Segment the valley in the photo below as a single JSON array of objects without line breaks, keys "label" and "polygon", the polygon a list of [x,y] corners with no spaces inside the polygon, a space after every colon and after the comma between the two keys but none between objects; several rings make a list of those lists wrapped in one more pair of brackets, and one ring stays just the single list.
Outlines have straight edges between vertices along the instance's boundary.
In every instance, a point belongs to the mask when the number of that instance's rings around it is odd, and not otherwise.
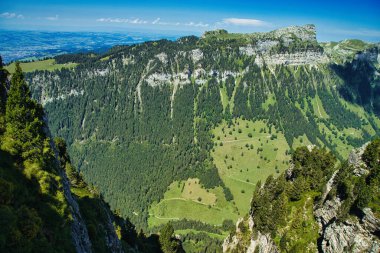
[{"label": "valley", "polygon": [[[75,187],[71,189],[84,206],[94,205],[87,200],[100,196],[110,207],[111,211],[132,222],[138,231],[155,234],[162,230],[168,222],[181,237],[186,252],[196,252],[203,248],[219,252],[224,238],[234,230],[236,221],[252,213],[251,199],[270,177],[278,183],[293,163],[294,154],[303,146],[322,150],[320,156],[331,154],[337,158],[335,167],[344,164],[351,151],[380,135],[380,113],[379,44],[346,40],[338,43],[318,43],[314,25],[287,27],[266,33],[238,34],[220,30],[206,32],[202,37],[188,36],[175,41],[163,40],[114,47],[104,53],[73,54],[57,56],[50,59],[21,64],[33,98],[43,105],[52,136],[62,137],[67,143],[67,150],[73,165],[91,190]],[[308,191],[295,201],[289,202],[287,219],[296,227],[296,213],[303,211],[305,218],[305,244],[318,239],[317,224],[313,217],[313,201],[320,193],[320,188]],[[16,64],[12,63],[4,68],[12,73]],[[93,213],[85,213],[87,218],[94,222]],[[294,233],[298,235],[302,229],[297,227]],[[280,238],[274,237],[275,243],[280,244]]]}]

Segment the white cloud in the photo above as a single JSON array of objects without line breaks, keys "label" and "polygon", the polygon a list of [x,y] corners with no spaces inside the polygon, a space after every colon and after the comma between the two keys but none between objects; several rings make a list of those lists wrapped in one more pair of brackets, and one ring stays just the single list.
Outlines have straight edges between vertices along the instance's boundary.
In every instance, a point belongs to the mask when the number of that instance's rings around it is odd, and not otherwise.
[{"label": "white cloud", "polygon": [[209,25],[210,24],[199,22],[197,23],[191,22],[183,24],[186,26],[201,27],[208,27]]},{"label": "white cloud", "polygon": [[51,21],[55,21],[59,19],[59,16],[58,15],[54,15],[56,16],[46,17],[46,19]]},{"label": "white cloud", "polygon": [[118,18],[100,18],[95,21],[100,22],[117,23],[121,23],[138,24],[147,24],[148,22],[148,21],[137,18],[130,19]]},{"label": "white cloud", "polygon": [[129,22],[132,24],[144,24],[149,23],[145,20],[142,20],[137,18],[132,20]]},{"label": "white cloud", "polygon": [[225,18],[227,19],[223,19],[223,23],[228,24],[244,26],[267,26],[268,24],[268,23],[261,20],[253,19],[234,18]]},{"label": "white cloud", "polygon": [[177,22],[169,22],[161,21],[161,18],[158,17],[152,21],[149,21],[138,18],[129,19],[127,18],[100,18],[95,21],[99,22],[118,23],[139,24],[148,24],[166,26],[181,26],[202,27],[209,27],[209,24],[201,22],[189,22],[185,23]]},{"label": "white cloud", "polygon": [[24,16],[20,14],[5,12],[0,14],[0,18],[4,18],[11,19],[13,18],[24,19]]}]

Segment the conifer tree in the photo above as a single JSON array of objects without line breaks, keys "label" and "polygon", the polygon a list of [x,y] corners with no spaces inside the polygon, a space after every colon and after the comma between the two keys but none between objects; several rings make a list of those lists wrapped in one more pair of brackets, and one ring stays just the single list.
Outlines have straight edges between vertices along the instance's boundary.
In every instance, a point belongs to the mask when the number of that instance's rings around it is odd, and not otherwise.
[{"label": "conifer tree", "polygon": [[168,223],[160,230],[160,234],[159,241],[161,245],[161,248],[164,253],[172,253],[179,252],[179,246],[176,241],[172,238],[174,231],[173,226],[169,223]]},{"label": "conifer tree", "polygon": [[16,63],[15,73],[12,75],[10,87],[7,98],[5,115],[6,125],[5,140],[2,147],[4,148],[13,154],[21,154],[24,159],[32,159],[38,157],[38,153],[42,151],[44,136],[42,127],[43,123],[42,119],[43,113],[42,107],[31,98],[29,89],[26,83],[19,63]]}]

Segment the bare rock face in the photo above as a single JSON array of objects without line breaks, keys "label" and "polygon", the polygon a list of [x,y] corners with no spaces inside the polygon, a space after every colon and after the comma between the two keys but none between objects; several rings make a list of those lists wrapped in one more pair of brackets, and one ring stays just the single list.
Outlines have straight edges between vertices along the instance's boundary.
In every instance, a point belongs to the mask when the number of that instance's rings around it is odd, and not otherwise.
[{"label": "bare rock face", "polygon": [[268,65],[314,65],[322,63],[326,63],[330,60],[329,59],[324,53],[320,52],[306,51],[308,52],[303,52],[289,53],[269,55],[270,54],[264,54],[261,58],[259,57],[255,58],[255,62],[258,66],[262,66],[264,63]]},{"label": "bare rock face", "polygon": [[60,173],[63,180],[64,194],[69,205],[73,220],[72,225],[72,237],[74,244],[77,253],[88,253],[92,252],[92,245],[90,240],[85,222],[81,215],[80,211],[79,206],[75,198],[71,195],[70,186],[69,182],[66,176],[65,172],[61,171]]},{"label": "bare rock face", "polygon": [[321,229],[328,225],[335,217],[337,217],[338,212],[341,205],[341,202],[339,198],[335,198],[332,200],[327,200],[321,208],[314,210],[314,214],[319,225]]},{"label": "bare rock face", "polygon": [[[380,219],[377,219],[370,208],[363,208],[363,217],[351,216],[343,221],[337,221],[336,219],[339,215],[340,209],[342,202],[338,196],[335,196],[330,200],[325,201],[321,207],[315,209],[314,215],[319,225],[321,238],[319,247],[322,252],[332,253],[349,252],[380,252],[380,241],[375,234],[380,232]],[[348,162],[352,167],[352,171],[355,176],[360,177],[369,173],[361,157],[365,150],[368,144],[364,144],[361,148],[355,149],[350,153]],[[325,195],[329,192],[334,181],[337,170],[327,184]]]},{"label": "bare rock face", "polygon": [[322,251],[327,253],[354,252],[379,252],[380,248],[380,244],[373,236],[373,235],[366,230],[356,221],[348,221],[343,223],[339,224],[335,222],[327,227],[323,235],[323,240],[321,245]]},{"label": "bare rock face", "polygon": [[[262,234],[259,232],[255,235],[253,232],[254,223],[252,217],[249,217],[247,222],[241,218],[238,221],[236,225],[236,234],[232,236],[228,236],[224,241],[223,246],[223,252],[243,252],[252,253],[256,252],[263,253],[275,253],[279,252],[274,242],[269,234]],[[243,224],[248,224],[248,231],[242,231],[241,226]],[[247,233],[249,234],[247,237]]]},{"label": "bare rock face", "polygon": [[375,217],[375,216],[370,208],[365,208],[363,209],[364,217],[362,218],[363,226],[364,228],[372,233],[375,233],[380,231],[380,219]]},{"label": "bare rock face", "polygon": [[274,33],[276,37],[286,38],[295,36],[297,37],[303,41],[312,41],[316,40],[316,29],[314,25],[310,24],[309,25],[299,26],[292,26],[275,30]]},{"label": "bare rock face", "polygon": [[259,232],[256,239],[251,238],[251,243],[248,248],[246,252],[249,253],[259,252],[260,253],[275,253],[279,252],[270,235],[268,234],[264,235]]},{"label": "bare rock face", "polygon": [[354,167],[353,173],[357,176],[367,175],[369,172],[366,168],[366,166],[364,162],[362,160],[362,158],[361,158],[364,152],[366,147],[367,147],[368,143],[361,147],[353,150],[349,155],[348,162],[350,164]]}]

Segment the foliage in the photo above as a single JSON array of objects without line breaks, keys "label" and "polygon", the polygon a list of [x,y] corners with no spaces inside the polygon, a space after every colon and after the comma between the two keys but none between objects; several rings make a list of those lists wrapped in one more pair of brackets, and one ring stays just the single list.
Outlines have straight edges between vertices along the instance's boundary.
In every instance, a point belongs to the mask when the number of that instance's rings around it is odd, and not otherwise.
[{"label": "foliage", "polygon": [[254,229],[263,233],[270,233],[273,238],[279,243],[281,250],[286,252],[292,249],[300,248],[304,248],[312,242],[315,246],[318,235],[316,231],[317,227],[313,214],[313,207],[317,200],[319,195],[323,193],[323,187],[331,176],[335,163],[335,158],[324,149],[315,148],[310,151],[305,147],[301,147],[296,149],[292,156],[292,163],[295,165],[291,172],[291,177],[282,174],[275,180],[272,176],[268,177],[264,184],[258,183],[253,196],[251,204],[251,214],[255,225]]},{"label": "foliage", "polygon": [[[71,239],[71,219],[67,203],[63,195],[63,188],[49,140],[44,131],[43,112],[41,108],[35,101],[31,99],[29,89],[24,80],[21,68],[16,63],[16,71],[12,76],[9,90],[6,101],[5,114],[0,114],[1,122],[5,122],[5,133],[0,132],[0,141],[2,145],[0,151],[0,194],[1,198],[0,205],[1,220],[0,239],[0,251],[5,252],[75,252]],[[1,104],[2,110],[5,104]]]},{"label": "foliage", "polygon": [[174,230],[171,224],[169,223],[167,223],[160,231],[160,235],[159,239],[161,246],[162,249],[164,253],[171,253],[180,252],[180,246],[178,241],[173,238]]},{"label": "foliage", "polygon": [[342,207],[343,206],[340,218],[343,219],[347,217],[347,215],[361,215],[362,210],[367,207],[370,207],[376,216],[380,214],[380,167],[379,160],[380,140],[376,139],[368,144],[362,156],[362,160],[363,160],[369,173],[360,177],[353,175],[352,170],[354,169],[348,163],[344,163],[339,170],[334,188],[338,195],[343,201]]},{"label": "foliage", "polygon": [[[96,186],[113,209],[119,211],[124,218],[129,217],[138,228],[148,228],[149,208],[154,202],[159,203],[171,182],[197,177],[209,190],[221,185],[231,205],[235,193],[224,179],[220,178],[221,167],[216,167],[211,152],[215,148],[211,131],[219,126],[224,118],[229,123],[238,118],[253,122],[264,120],[269,130],[276,129],[278,135],[286,139],[288,154],[299,145],[300,136],[304,142],[324,146],[340,159],[353,147],[364,143],[379,132],[377,117],[372,114],[373,108],[352,110],[343,99],[338,88],[346,85],[346,76],[341,76],[334,67],[328,64],[259,66],[255,57],[243,53],[242,47],[255,46],[261,41],[274,40],[280,42],[270,50],[272,54],[300,52],[319,53],[323,50],[315,40],[302,41],[290,34],[291,43],[285,43],[285,39],[275,33],[252,35],[246,35],[219,32],[208,34],[201,38],[187,37],[174,41],[163,40],[128,46],[117,46],[102,56],[89,54],[60,56],[55,59],[58,63],[79,62],[75,69],[63,69],[55,71],[37,71],[27,75],[34,97],[44,103],[52,133],[65,139],[74,165],[83,175],[87,182]],[[268,171],[272,169],[264,157],[269,156],[260,151],[260,167]],[[372,79],[374,72],[361,71],[357,80],[361,80],[369,74]],[[357,136],[339,134],[355,128]],[[229,144],[219,141],[218,146],[225,148]],[[285,166],[279,164],[278,175]],[[247,189],[238,189],[240,196],[242,190],[248,193]],[[310,175],[309,180],[320,175]],[[245,194],[244,198],[249,198],[251,194]],[[249,178],[251,185],[255,179]]]}]

